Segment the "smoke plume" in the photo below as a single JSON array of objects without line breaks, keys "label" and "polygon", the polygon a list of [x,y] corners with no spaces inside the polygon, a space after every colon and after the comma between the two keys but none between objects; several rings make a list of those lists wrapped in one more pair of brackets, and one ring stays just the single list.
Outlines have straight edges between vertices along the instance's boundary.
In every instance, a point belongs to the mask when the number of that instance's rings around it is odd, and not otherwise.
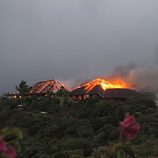
[{"label": "smoke plume", "polygon": [[117,67],[112,75],[113,76],[121,77],[124,80],[132,86],[130,87],[132,87],[140,91],[149,92],[158,93],[158,68],[154,66],[141,67],[137,67],[135,64],[130,64],[126,66],[119,66]]}]

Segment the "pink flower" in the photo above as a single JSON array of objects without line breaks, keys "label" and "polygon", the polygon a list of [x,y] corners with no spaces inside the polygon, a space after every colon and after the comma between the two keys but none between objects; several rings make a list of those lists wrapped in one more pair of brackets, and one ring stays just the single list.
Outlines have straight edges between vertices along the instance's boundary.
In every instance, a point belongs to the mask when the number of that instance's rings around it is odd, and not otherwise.
[{"label": "pink flower", "polygon": [[3,138],[1,136],[0,139],[0,157],[3,155],[8,157],[6,158],[16,158],[16,152],[14,148],[7,145],[7,144]]},{"label": "pink flower", "polygon": [[2,137],[0,137],[0,153],[6,150],[7,148],[6,143]]},{"label": "pink flower", "polygon": [[12,147],[8,147],[5,152],[5,155],[9,158],[16,158],[16,152],[14,148]]},{"label": "pink flower", "polygon": [[136,121],[133,115],[126,115],[123,121],[121,122],[120,123],[120,137],[122,141],[131,140],[133,140],[139,132],[140,130],[140,126]]}]

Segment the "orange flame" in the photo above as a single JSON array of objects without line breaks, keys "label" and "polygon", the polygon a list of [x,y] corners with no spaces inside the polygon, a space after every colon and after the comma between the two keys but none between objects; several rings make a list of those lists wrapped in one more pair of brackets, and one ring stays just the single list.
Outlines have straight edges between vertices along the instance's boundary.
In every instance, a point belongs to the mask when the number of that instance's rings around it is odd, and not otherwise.
[{"label": "orange flame", "polygon": [[83,87],[85,87],[85,90],[88,92],[92,90],[95,86],[100,85],[104,90],[108,89],[117,88],[128,88],[130,87],[126,82],[119,78],[118,79],[114,79],[110,80],[110,81],[103,78],[97,78],[89,82],[84,84]]}]

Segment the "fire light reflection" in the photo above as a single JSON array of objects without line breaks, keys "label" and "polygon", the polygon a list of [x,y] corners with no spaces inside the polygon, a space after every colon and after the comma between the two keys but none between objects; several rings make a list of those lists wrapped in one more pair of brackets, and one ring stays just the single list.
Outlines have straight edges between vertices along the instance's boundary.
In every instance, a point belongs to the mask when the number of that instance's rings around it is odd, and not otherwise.
[{"label": "fire light reflection", "polygon": [[126,82],[119,78],[109,80],[102,78],[97,78],[89,82],[82,85],[82,86],[86,88],[84,89],[88,92],[92,90],[95,86],[100,85],[104,90],[108,89],[117,88],[128,88],[130,87]]}]

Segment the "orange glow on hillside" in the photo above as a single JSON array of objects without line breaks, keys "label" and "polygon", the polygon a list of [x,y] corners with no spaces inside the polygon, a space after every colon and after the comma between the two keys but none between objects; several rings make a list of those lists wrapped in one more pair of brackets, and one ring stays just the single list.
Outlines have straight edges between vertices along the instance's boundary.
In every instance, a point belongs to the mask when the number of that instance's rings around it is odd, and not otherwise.
[{"label": "orange glow on hillside", "polygon": [[104,90],[108,89],[117,88],[129,88],[130,86],[124,81],[119,78],[117,79],[107,80],[103,78],[97,78],[87,83],[86,83],[82,85],[84,86],[86,91],[88,92],[92,90],[95,86],[100,85]]}]

